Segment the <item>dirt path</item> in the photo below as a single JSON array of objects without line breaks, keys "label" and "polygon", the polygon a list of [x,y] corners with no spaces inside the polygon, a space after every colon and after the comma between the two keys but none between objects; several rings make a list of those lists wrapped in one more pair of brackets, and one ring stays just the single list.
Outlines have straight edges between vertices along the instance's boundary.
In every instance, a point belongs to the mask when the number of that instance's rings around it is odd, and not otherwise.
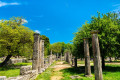
[{"label": "dirt path", "polygon": [[55,66],[51,67],[54,68],[51,78],[51,80],[61,80],[63,78],[62,74],[64,73],[60,72],[60,70],[72,67],[68,64],[63,64],[63,62],[57,62]]}]

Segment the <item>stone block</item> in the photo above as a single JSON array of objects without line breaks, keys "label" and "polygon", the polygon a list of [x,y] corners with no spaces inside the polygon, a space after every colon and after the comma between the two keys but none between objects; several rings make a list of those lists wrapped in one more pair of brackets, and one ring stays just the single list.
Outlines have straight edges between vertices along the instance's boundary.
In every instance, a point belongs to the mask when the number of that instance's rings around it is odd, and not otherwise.
[{"label": "stone block", "polygon": [[6,80],[6,76],[0,76],[0,80]]},{"label": "stone block", "polygon": [[22,66],[20,69],[20,75],[24,75],[25,73],[26,72],[32,69],[32,66]]}]

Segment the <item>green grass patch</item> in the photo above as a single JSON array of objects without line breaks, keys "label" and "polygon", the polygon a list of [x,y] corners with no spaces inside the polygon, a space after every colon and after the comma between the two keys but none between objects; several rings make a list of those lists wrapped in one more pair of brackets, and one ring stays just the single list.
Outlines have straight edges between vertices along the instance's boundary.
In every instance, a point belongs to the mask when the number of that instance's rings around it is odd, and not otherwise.
[{"label": "green grass patch", "polygon": [[57,63],[55,62],[47,69],[46,70],[46,71],[41,74],[39,74],[35,80],[50,80],[51,77],[53,72],[53,68],[50,68],[50,67],[55,65]]},{"label": "green grass patch", "polygon": [[20,67],[23,66],[32,65],[32,63],[15,63],[17,64],[7,65],[9,66],[0,67],[0,76],[13,77],[15,77],[19,75],[20,73]]},{"label": "green grass patch", "polygon": [[[84,66],[81,66],[77,68],[72,67],[74,68],[70,68],[62,70],[60,70],[64,73],[63,74],[64,79],[61,80],[72,80],[74,80],[69,77],[71,76],[76,75],[78,75],[82,78],[77,79],[73,79],[76,80],[95,80],[94,72],[94,68],[95,67],[91,66],[91,70],[93,77],[88,78],[84,76],[85,68]],[[107,64],[105,69],[103,71],[103,80],[120,80],[120,75],[119,77],[120,73],[120,65],[112,64],[107,65],[109,64]]]},{"label": "green grass patch", "polygon": [[32,65],[32,61],[31,63],[19,63],[13,64],[16,66],[23,66]]},{"label": "green grass patch", "polygon": [[[77,64],[85,64],[85,61],[77,61]],[[93,61],[90,61],[90,63],[93,63]]]}]

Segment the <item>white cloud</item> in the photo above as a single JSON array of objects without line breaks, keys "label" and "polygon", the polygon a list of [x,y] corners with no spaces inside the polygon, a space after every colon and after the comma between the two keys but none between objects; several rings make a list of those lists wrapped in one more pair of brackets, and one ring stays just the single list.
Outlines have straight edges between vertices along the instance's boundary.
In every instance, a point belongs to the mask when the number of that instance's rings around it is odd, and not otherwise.
[{"label": "white cloud", "polygon": [[117,8],[112,11],[119,13],[117,12],[120,11],[120,6],[117,7]]},{"label": "white cloud", "polygon": [[16,2],[10,3],[0,1],[0,7],[11,5],[19,5],[21,4]]},{"label": "white cloud", "polygon": [[120,9],[120,4],[115,4],[111,6],[115,7],[116,8],[112,11],[118,13],[119,13]]},{"label": "white cloud", "polygon": [[24,24],[29,22],[28,21],[24,19],[22,19],[22,23],[20,24]]},{"label": "white cloud", "polygon": [[52,29],[48,28],[46,30],[48,31]]},{"label": "white cloud", "polygon": [[41,32],[39,30],[35,30],[35,32],[40,34]]},{"label": "white cloud", "polygon": [[114,4],[116,5],[111,5],[114,6],[120,6],[120,4]]}]

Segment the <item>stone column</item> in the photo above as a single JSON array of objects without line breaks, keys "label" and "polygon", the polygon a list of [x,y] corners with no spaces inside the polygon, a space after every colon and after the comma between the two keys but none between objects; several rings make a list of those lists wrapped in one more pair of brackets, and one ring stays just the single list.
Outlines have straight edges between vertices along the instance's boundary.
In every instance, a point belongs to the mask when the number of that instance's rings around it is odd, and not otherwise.
[{"label": "stone column", "polygon": [[41,55],[42,53],[42,44],[41,39],[40,37],[39,44],[39,64],[38,69],[38,73],[42,73],[41,65],[42,59]]},{"label": "stone column", "polygon": [[51,65],[51,56],[49,54],[48,59],[48,64]]},{"label": "stone column", "polygon": [[64,53],[64,61],[66,61],[66,53]]},{"label": "stone column", "polygon": [[62,62],[62,52],[60,58],[61,60]]},{"label": "stone column", "polygon": [[41,34],[37,33],[34,33],[34,41],[33,54],[32,67],[33,70],[38,70],[38,67],[39,63],[38,65],[39,55],[39,35]]},{"label": "stone column", "polygon": [[70,53],[68,51],[66,54],[66,63],[67,61],[70,65]]},{"label": "stone column", "polygon": [[41,52],[41,67],[43,71],[45,70],[44,67],[44,40],[41,40],[42,51]]},{"label": "stone column", "polygon": [[96,30],[92,31],[91,30],[92,38],[92,45],[93,49],[94,61],[94,68],[95,76],[95,80],[103,80],[102,71],[101,61],[100,52],[99,45],[98,34],[97,36],[98,31]]},{"label": "stone column", "polygon": [[51,65],[53,61],[53,59],[52,61],[53,57],[52,55],[52,51],[51,49],[50,57]]},{"label": "stone column", "polygon": [[91,76],[91,71],[90,60],[89,47],[88,38],[84,38],[84,51],[85,63],[85,76],[87,77]]}]

